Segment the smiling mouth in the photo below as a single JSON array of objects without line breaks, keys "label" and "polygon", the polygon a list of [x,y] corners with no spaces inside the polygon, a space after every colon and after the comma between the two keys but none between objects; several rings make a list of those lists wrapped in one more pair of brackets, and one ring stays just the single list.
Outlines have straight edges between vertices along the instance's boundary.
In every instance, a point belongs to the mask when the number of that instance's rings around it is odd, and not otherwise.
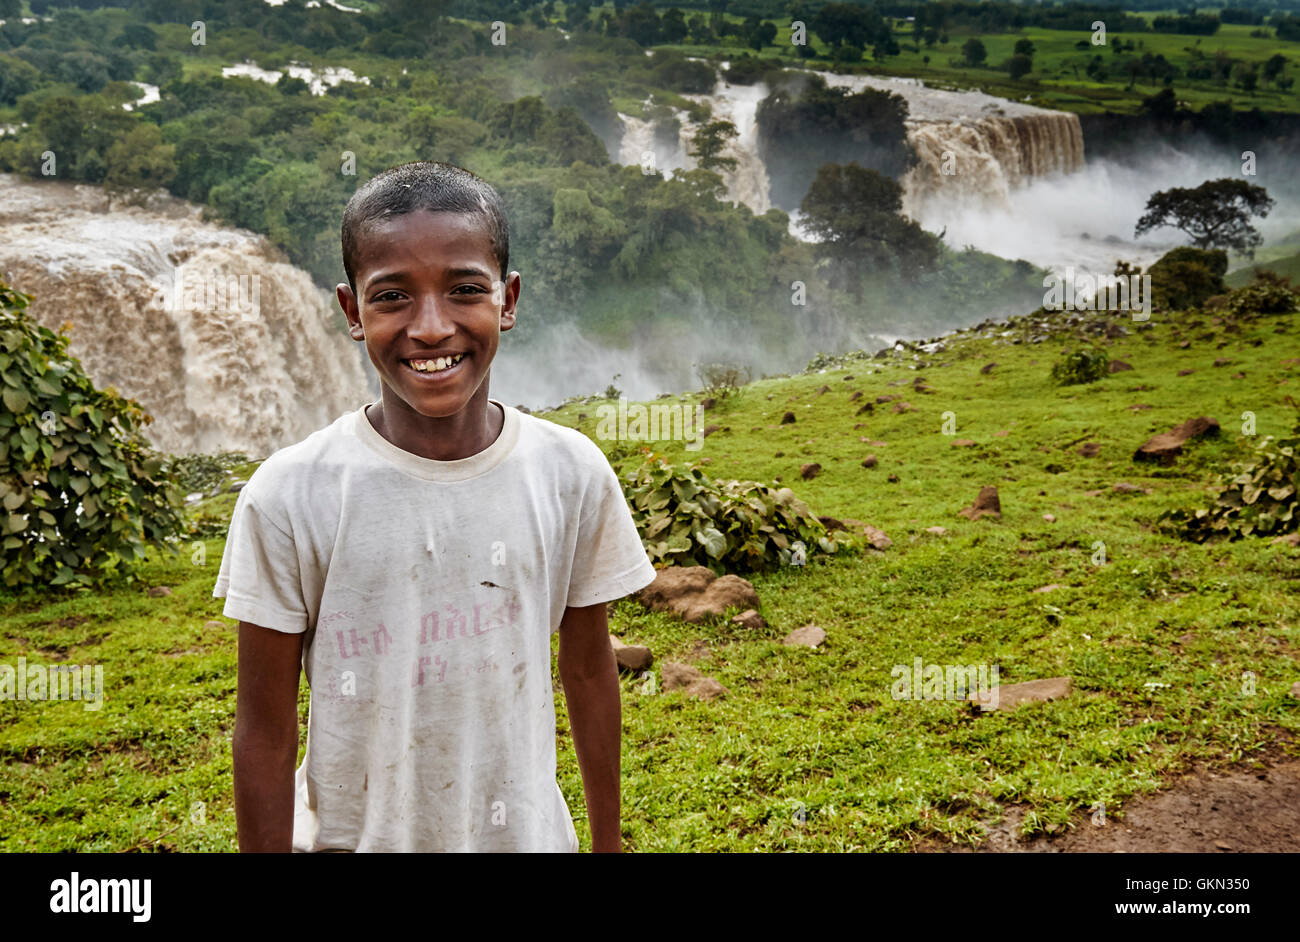
[{"label": "smiling mouth", "polygon": [[451,370],[465,358],[467,354],[461,353],[456,355],[427,359],[405,359],[401,361],[412,371],[426,375],[437,375]]}]

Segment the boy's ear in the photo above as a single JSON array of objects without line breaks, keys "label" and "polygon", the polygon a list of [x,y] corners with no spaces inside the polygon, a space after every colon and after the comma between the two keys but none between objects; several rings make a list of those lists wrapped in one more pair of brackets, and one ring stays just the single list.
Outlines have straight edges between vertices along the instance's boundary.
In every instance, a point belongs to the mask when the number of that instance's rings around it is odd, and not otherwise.
[{"label": "boy's ear", "polygon": [[507,275],[507,280],[503,283],[498,282],[493,291],[500,292],[502,305],[500,327],[501,331],[509,330],[514,326],[516,315],[516,308],[520,291],[521,281],[519,273],[515,271]]},{"label": "boy's ear", "polygon": [[350,336],[357,341],[364,341],[364,334],[359,313],[359,309],[355,295],[349,285],[345,283],[336,284],[336,296],[348,322]]}]

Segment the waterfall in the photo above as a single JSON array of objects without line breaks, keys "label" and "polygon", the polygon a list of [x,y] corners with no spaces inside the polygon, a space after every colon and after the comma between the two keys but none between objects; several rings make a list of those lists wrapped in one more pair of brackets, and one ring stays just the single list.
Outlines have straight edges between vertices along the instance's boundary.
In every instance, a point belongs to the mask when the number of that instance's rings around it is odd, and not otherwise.
[{"label": "waterfall", "polygon": [[[766,86],[731,86],[719,81],[718,87],[711,95],[683,94],[683,98],[708,106],[713,120],[728,120],[737,128],[737,134],[723,151],[722,156],[737,160],[735,169],[719,169],[729,200],[744,204],[757,214],[765,213],[771,206],[767,171],[758,153],[757,130],[757,107],[768,93]],[[619,149],[619,163],[647,167],[653,159],[653,168],[670,177],[675,171],[696,169],[698,163],[690,154],[693,138],[700,128],[685,109],[672,109],[680,130],[675,140],[666,145],[655,121],[619,113],[625,131]]]},{"label": "waterfall", "polygon": [[[928,88],[916,80],[817,72],[831,87],[844,87],[855,93],[868,87],[900,94],[908,103],[907,135],[920,163],[904,177],[904,211],[920,219],[938,202],[945,206],[983,204],[1006,207],[1012,191],[1034,178],[1076,172],[1084,167],[1082,130],[1075,114],[1043,109],[973,91],[959,92]],[[732,85],[720,80],[711,94],[682,96],[709,107],[714,118],[732,121],[739,133],[724,155],[738,159],[737,169],[722,173],[729,197],[760,214],[771,208],[768,173],[758,153],[756,111],[769,89],[761,83],[750,86]],[[621,114],[625,129],[620,155],[620,163],[641,163],[643,153],[654,153],[658,169],[693,168],[694,160],[686,155],[695,127],[683,111],[675,112],[682,127],[676,154],[667,154],[654,146],[654,122]]]},{"label": "waterfall", "polygon": [[299,439],[370,399],[362,359],[326,293],[261,235],[201,222],[200,207],[157,193],[142,206],[124,206],[97,187],[56,182],[35,183],[0,174],[0,273],[13,287],[35,297],[28,311],[51,330],[69,324],[70,346],[98,387],[112,386],[137,401],[156,419],[144,432],[158,448],[173,452],[239,450],[260,458]]}]

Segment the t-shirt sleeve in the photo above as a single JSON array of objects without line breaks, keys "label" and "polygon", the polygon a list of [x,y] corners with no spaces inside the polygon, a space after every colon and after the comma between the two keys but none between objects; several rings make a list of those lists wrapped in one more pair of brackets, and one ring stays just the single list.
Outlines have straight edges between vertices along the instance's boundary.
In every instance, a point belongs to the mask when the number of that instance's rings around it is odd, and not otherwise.
[{"label": "t-shirt sleeve", "polygon": [[616,475],[603,456],[599,454],[600,469],[596,471],[582,499],[577,540],[566,605],[570,607],[588,606],[620,598],[644,588],[654,580],[656,572],[647,555]]},{"label": "t-shirt sleeve", "polygon": [[229,618],[288,633],[298,633],[308,630],[310,619],[303,597],[298,555],[292,536],[260,507],[246,485],[236,502],[213,596],[226,599],[223,614]]}]

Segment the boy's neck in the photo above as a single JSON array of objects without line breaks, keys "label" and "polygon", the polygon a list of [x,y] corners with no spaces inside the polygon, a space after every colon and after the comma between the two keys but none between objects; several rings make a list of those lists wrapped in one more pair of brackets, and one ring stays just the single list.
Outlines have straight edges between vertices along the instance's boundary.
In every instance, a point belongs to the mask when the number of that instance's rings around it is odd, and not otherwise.
[{"label": "boy's neck", "polygon": [[381,402],[365,409],[365,416],[376,431],[394,446],[423,458],[441,461],[451,461],[470,457],[486,449],[496,441],[503,429],[504,411],[501,407],[490,408],[487,383],[483,383],[460,412],[444,417],[431,417],[420,414],[385,386],[382,391]]}]

